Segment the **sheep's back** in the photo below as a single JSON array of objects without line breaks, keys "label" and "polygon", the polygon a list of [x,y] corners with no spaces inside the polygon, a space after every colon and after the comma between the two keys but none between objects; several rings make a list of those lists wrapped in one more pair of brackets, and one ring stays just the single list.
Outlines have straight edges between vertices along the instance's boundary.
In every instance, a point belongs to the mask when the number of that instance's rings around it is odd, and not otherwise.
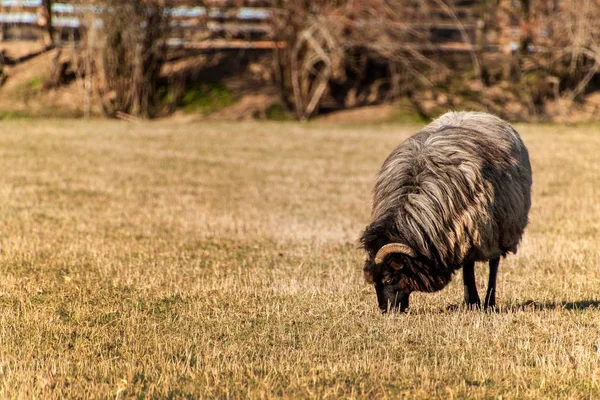
[{"label": "sheep's back", "polygon": [[482,113],[447,113],[398,146],[385,161],[375,187],[373,199],[373,219],[393,215],[398,229],[413,248],[426,256],[439,258],[444,264],[458,266],[469,260],[485,260],[503,255],[510,251],[515,251],[527,222],[527,216],[530,206],[531,171],[527,151],[517,132],[507,123],[491,115]]}]

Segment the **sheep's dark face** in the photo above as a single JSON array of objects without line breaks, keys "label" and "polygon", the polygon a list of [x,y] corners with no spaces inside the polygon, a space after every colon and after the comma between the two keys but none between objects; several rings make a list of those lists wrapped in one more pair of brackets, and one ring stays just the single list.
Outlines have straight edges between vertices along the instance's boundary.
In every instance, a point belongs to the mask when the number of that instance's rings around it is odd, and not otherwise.
[{"label": "sheep's dark face", "polygon": [[393,259],[381,265],[375,266],[371,258],[366,261],[364,271],[366,280],[374,285],[376,292],[379,307],[383,313],[390,311],[405,311],[409,305],[409,296],[412,291],[409,287],[409,281],[392,257],[389,257]]},{"label": "sheep's dark face", "polygon": [[366,281],[374,285],[376,290],[379,307],[384,313],[390,310],[406,311],[409,304],[409,295],[414,289],[412,282],[409,277],[412,260],[415,256],[414,251],[407,246],[398,231],[393,215],[373,222],[366,228],[360,239],[368,256],[365,263],[364,272]]}]

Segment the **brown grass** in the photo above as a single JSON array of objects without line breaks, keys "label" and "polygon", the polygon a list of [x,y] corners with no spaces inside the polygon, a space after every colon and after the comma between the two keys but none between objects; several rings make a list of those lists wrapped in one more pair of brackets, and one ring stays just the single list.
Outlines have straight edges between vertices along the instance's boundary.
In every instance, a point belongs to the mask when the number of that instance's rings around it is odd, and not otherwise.
[{"label": "brown grass", "polygon": [[[0,241],[0,394],[8,398],[225,398],[324,398],[328,397],[491,398],[597,398],[600,394],[600,251],[600,195],[597,180],[600,175],[600,137],[597,126],[518,126],[531,153],[534,171],[534,203],[529,227],[518,255],[501,262],[497,313],[470,312],[459,306],[462,296],[460,273],[442,293],[413,295],[410,314],[383,317],[378,313],[374,292],[362,279],[362,257],[355,240],[368,220],[370,191],[379,166],[392,148],[418,127],[398,125],[353,126],[283,123],[197,124],[54,121],[4,121],[0,126]],[[487,268],[479,266],[480,294],[483,290]]]}]

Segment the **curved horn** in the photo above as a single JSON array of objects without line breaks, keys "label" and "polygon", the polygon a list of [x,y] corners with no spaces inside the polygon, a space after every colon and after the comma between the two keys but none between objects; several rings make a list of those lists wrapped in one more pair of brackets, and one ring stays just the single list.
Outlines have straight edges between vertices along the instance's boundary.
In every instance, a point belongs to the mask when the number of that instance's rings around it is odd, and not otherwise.
[{"label": "curved horn", "polygon": [[398,243],[391,243],[383,246],[377,253],[374,260],[375,264],[379,264],[383,262],[386,258],[388,256],[393,253],[399,253],[407,255],[414,258],[416,255],[412,249],[408,246],[404,244]]}]

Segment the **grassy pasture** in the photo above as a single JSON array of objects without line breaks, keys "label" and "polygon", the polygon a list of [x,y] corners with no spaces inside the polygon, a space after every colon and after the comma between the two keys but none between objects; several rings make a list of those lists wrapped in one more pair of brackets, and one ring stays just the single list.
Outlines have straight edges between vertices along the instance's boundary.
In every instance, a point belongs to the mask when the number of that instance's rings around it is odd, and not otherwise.
[{"label": "grassy pasture", "polygon": [[[534,172],[534,195],[531,221],[518,254],[501,261],[498,291],[499,313],[470,312],[461,307],[462,289],[460,273],[446,290],[435,294],[413,294],[409,314],[380,316],[373,289],[362,282],[362,254],[355,240],[368,220],[370,192],[377,170],[391,149],[418,127],[405,125],[342,125],[279,123],[128,123],[105,121],[4,121],[0,123],[0,398],[433,398],[599,398],[600,392],[600,129],[596,126],[517,126],[530,150]],[[485,292],[487,266],[477,266],[480,296]]]}]

